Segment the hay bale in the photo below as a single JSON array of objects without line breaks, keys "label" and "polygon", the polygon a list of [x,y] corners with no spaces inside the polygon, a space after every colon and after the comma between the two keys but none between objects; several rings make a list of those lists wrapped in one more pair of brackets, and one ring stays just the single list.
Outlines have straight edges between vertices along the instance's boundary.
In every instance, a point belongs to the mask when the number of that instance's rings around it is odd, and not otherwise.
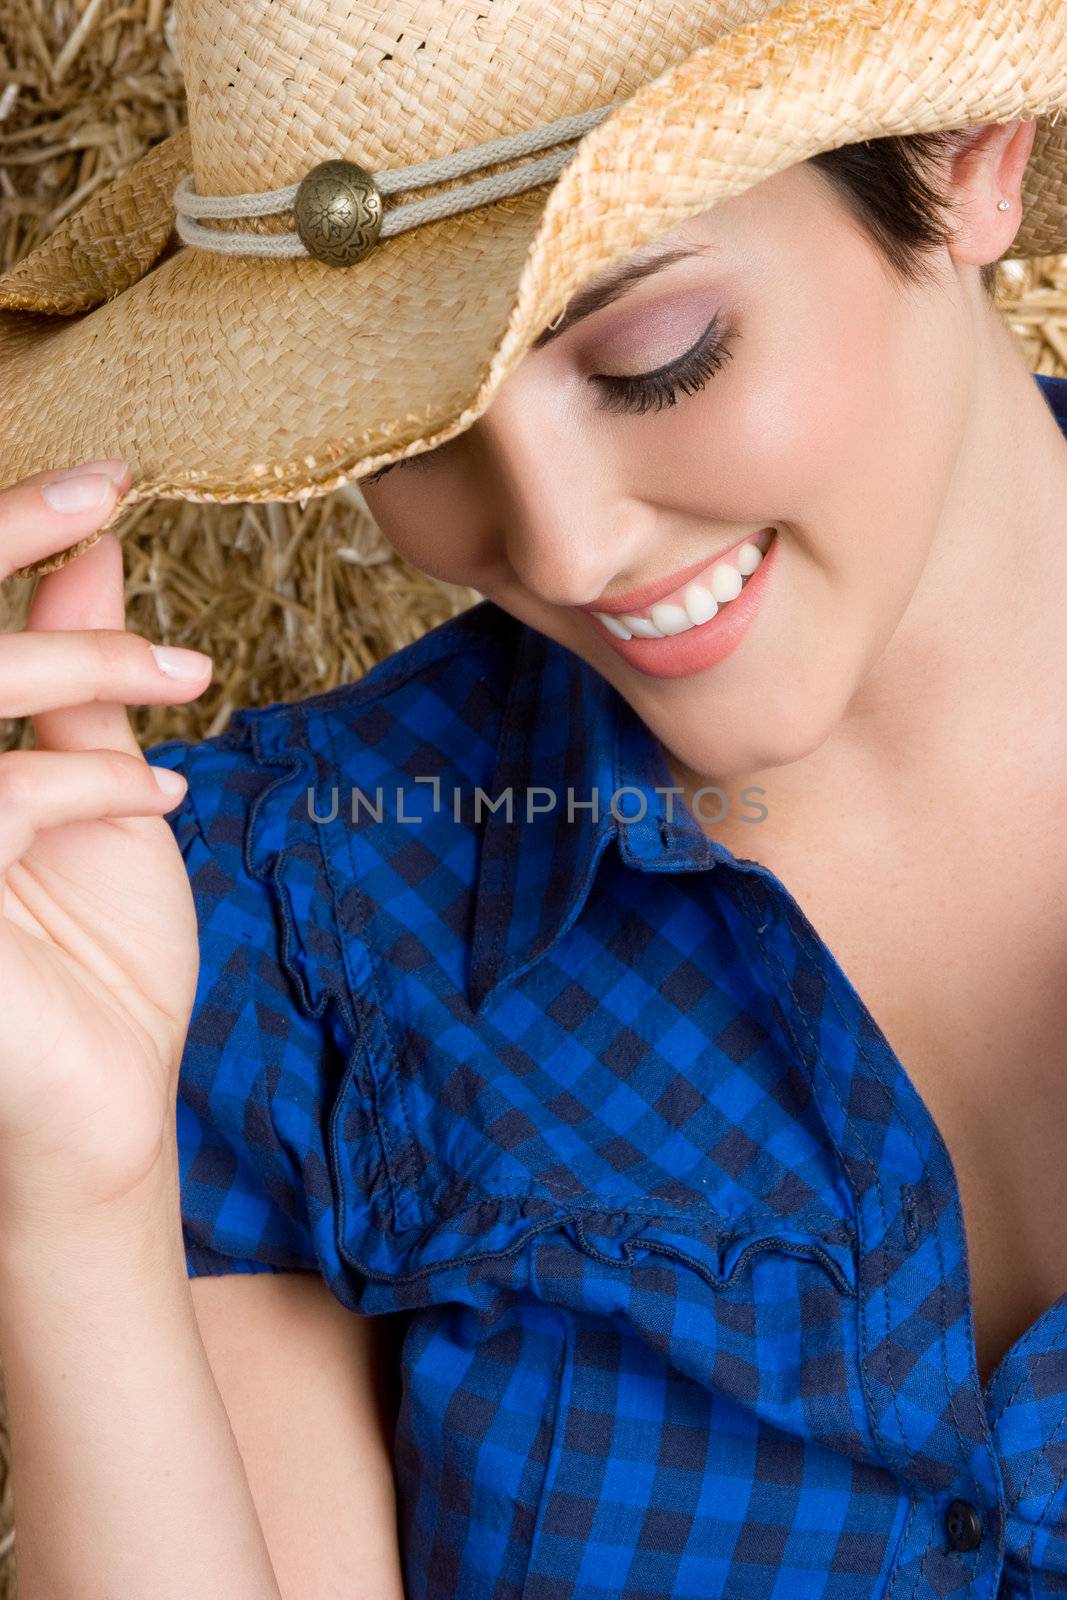
[{"label": "hay bale", "polygon": [[[200,738],[222,730],[233,708],[301,698],[359,678],[371,665],[477,600],[476,591],[443,584],[418,572],[394,554],[373,523],[357,487],[350,486],[306,503],[215,507],[168,500],[135,506],[121,526],[125,565],[128,627],[150,639],[206,650],[217,663],[211,687],[189,706],[131,708],[131,722],[143,746],[173,736]],[[185,122],[184,89],[173,49],[173,13],[161,0],[5,0],[0,18],[0,269],[14,264],[104,183]],[[1067,261],[1067,257],[1003,264],[997,300],[1035,372],[1067,374]],[[15,1586],[9,1447],[0,1409],[0,1600],[14,1600]],[[0,630],[20,628],[35,581],[9,580],[0,594]],[[33,746],[31,724],[0,719],[0,749]]]}]

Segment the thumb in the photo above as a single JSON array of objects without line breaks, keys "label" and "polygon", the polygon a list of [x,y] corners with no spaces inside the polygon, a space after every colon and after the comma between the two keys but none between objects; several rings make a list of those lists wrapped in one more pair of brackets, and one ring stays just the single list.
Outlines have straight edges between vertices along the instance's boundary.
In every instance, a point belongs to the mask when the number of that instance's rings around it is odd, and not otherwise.
[{"label": "thumb", "polygon": [[[105,629],[122,630],[126,627],[122,547],[114,532],[104,532],[93,545],[63,566],[39,578],[27,611],[26,631]],[[136,755],[141,753],[125,703],[92,700],[76,703],[87,690],[72,682],[70,704],[32,715],[37,748],[57,751],[108,748]]]}]

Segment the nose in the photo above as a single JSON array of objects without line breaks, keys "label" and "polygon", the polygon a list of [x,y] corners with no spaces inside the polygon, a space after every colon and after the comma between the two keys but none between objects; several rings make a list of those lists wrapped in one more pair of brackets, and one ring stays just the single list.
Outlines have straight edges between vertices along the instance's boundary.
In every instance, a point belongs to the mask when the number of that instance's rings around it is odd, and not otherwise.
[{"label": "nose", "polygon": [[627,572],[640,573],[639,550],[649,542],[653,511],[634,497],[621,451],[575,417],[576,406],[561,403],[558,387],[551,393],[538,393],[530,384],[521,390],[506,381],[481,419],[481,431],[498,487],[497,513],[501,540],[511,569],[527,591],[549,604],[567,606],[594,603],[613,581],[625,582]]}]

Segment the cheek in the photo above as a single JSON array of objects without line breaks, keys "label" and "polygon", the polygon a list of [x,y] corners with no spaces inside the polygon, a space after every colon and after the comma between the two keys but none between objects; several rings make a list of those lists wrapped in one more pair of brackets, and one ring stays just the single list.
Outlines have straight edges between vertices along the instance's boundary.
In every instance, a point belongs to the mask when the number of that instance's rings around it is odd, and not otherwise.
[{"label": "cheek", "polygon": [[648,462],[653,496],[681,486],[685,499],[698,514],[727,521],[807,519],[854,476],[856,462],[878,447],[885,411],[883,399],[886,329],[883,320],[847,295],[831,298],[835,315],[827,314],[818,306],[785,318],[775,297],[749,310],[733,346],[733,359],[696,395],[680,398],[676,411],[650,419]]},{"label": "cheek", "polygon": [[445,481],[444,471],[428,470],[425,482],[412,481],[391,486],[391,492],[365,496],[372,516],[396,554],[421,572],[445,582],[482,589],[491,555],[488,545],[478,539],[478,519],[465,510]]}]

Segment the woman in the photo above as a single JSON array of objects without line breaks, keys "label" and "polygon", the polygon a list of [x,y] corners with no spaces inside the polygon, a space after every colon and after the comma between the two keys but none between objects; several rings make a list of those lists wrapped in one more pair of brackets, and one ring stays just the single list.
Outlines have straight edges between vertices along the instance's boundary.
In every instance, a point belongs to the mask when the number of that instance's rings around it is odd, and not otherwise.
[{"label": "woman", "polygon": [[[0,948],[6,1030],[0,1125],[0,1345],[11,1413],[22,1600],[78,1593],[552,1597],[1034,1595],[1064,1586],[1067,1251],[1058,1206],[1067,1135],[1059,1084],[1064,735],[1060,598],[1067,573],[1067,381],[1033,382],[989,300],[990,269],[1016,236],[1034,121],[821,154],[696,215],[587,285],[543,331],[471,427],[362,481],[373,514],[402,556],[487,598],[344,690],[237,714],[221,736],[146,752],[161,779],[182,773],[181,797],[154,787],[123,705],[195,698],[209,669],[124,632],[119,544],[107,535],[36,590],[25,634],[4,640],[4,713],[33,715],[38,749],[0,757],[7,895]],[[0,494],[7,571],[71,545],[105,522],[127,479],[114,461],[80,476],[37,473]]]}]

